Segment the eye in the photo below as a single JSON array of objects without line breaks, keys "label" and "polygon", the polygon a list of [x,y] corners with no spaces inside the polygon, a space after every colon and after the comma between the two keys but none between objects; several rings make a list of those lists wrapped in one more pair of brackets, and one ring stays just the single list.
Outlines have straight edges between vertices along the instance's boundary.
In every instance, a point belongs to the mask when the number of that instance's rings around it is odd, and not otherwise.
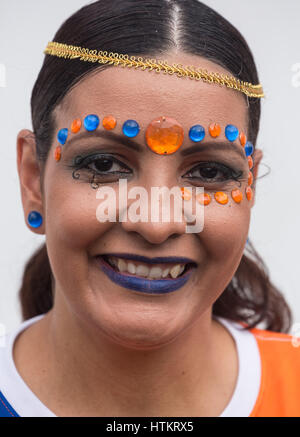
[{"label": "eye", "polygon": [[193,180],[198,180],[204,182],[224,182],[232,180],[236,181],[241,179],[243,175],[243,171],[239,171],[235,170],[228,166],[220,163],[214,162],[202,162],[193,168],[184,175],[184,177]]},{"label": "eye", "polygon": [[[78,180],[81,176],[81,172],[89,175],[93,175],[93,182],[96,178],[103,181],[110,177],[112,180],[119,179],[125,175],[125,177],[132,174],[132,170],[124,163],[123,163],[114,157],[106,154],[97,154],[84,157],[82,156],[78,156],[74,159],[74,163],[69,167],[74,170],[73,173],[73,177]],[[80,175],[75,172],[80,171]]]}]

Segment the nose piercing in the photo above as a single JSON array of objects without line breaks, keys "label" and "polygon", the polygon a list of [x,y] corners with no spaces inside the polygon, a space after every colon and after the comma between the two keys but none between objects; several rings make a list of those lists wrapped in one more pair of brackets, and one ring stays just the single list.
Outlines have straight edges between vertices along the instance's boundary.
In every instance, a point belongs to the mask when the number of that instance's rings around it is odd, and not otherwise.
[{"label": "nose piercing", "polygon": [[43,221],[43,219],[40,213],[36,211],[31,211],[28,216],[28,224],[33,228],[39,228],[41,225]]}]

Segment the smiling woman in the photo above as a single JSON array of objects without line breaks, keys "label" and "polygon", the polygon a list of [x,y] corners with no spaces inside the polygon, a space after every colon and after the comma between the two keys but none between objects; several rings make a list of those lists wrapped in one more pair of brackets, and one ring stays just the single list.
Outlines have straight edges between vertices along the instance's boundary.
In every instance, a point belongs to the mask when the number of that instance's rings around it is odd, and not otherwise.
[{"label": "smiling woman", "polygon": [[[287,334],[291,320],[290,310],[281,294],[270,281],[265,265],[247,238],[252,208],[254,204],[258,169],[263,154],[256,147],[263,93],[251,51],[241,34],[218,13],[197,0],[99,0],[81,9],[65,21],[45,50],[46,56],[32,93],[33,132],[26,129],[19,132],[17,140],[18,167],[26,225],[34,232],[45,235],[46,242],[27,263],[20,292],[24,322],[0,354],[0,415],[23,416],[262,416],[300,415],[300,384],[296,380],[300,354]],[[151,193],[154,188],[164,189],[168,195],[175,186],[182,195],[180,208],[188,207],[192,218],[198,204],[204,217],[202,232],[186,233],[187,216],[182,220],[127,220],[126,213],[134,206],[136,212],[146,206],[152,209],[166,207],[166,200],[132,202],[136,193]],[[116,221],[100,221],[97,213],[101,189],[114,193]],[[133,194],[127,197],[119,189],[124,180]]]}]

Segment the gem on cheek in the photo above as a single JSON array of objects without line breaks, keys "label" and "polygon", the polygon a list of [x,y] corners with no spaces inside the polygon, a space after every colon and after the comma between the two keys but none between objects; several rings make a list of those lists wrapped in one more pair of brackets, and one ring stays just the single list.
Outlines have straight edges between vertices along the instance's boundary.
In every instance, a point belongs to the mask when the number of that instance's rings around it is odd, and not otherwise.
[{"label": "gem on cheek", "polygon": [[234,189],[236,190],[233,190],[231,194],[233,199],[236,203],[240,203],[242,201],[243,197],[243,196],[240,190],[238,189]]},{"label": "gem on cheek", "polygon": [[247,157],[248,161],[249,169],[251,170],[252,169],[254,164],[253,161],[252,157],[250,156]]},{"label": "gem on cheek", "polygon": [[215,198],[217,202],[224,205],[228,203],[228,197],[226,193],[222,192],[216,192],[214,195]]},{"label": "gem on cheek", "polygon": [[174,119],[166,116],[163,116],[153,120],[148,126],[145,135],[147,144],[152,151],[156,153],[161,155],[165,155],[172,154],[178,150],[183,143],[184,133],[182,126]]},{"label": "gem on cheek", "polygon": [[215,138],[219,136],[221,132],[221,128],[219,124],[215,123],[211,123],[213,124],[210,124],[209,128],[209,132],[212,137]]},{"label": "gem on cheek", "polygon": [[196,196],[196,199],[199,203],[200,204],[205,206],[210,204],[211,200],[211,196],[207,193],[201,193]]},{"label": "gem on cheek", "polygon": [[181,188],[182,198],[185,200],[190,200],[191,198],[191,194],[190,190],[186,189],[188,188],[182,187]]},{"label": "gem on cheek", "polygon": [[248,184],[249,186],[252,185],[253,181],[253,175],[251,171],[250,171],[248,175]]},{"label": "gem on cheek", "polygon": [[246,189],[246,196],[248,201],[251,201],[253,194],[252,189],[249,185]]}]

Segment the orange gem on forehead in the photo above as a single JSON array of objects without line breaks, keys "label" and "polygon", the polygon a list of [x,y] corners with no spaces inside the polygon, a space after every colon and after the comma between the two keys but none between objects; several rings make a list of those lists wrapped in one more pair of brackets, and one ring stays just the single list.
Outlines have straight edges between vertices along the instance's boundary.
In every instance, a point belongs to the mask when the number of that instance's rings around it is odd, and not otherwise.
[{"label": "orange gem on forehead", "polygon": [[104,128],[108,130],[114,129],[117,123],[116,118],[110,115],[105,117],[104,116],[102,123]]},{"label": "orange gem on forehead", "polygon": [[217,123],[213,123],[211,124],[210,124],[209,128],[209,132],[212,137],[215,138],[219,136],[221,132],[221,128],[219,124]]},{"label": "orange gem on forehead", "polygon": [[54,152],[54,158],[57,162],[60,161],[61,157],[61,146],[57,146]]},{"label": "orange gem on forehead", "polygon": [[245,146],[247,141],[246,135],[242,132],[240,134],[240,140],[241,146]]},{"label": "orange gem on forehead", "polygon": [[145,136],[147,144],[152,151],[158,154],[165,155],[172,154],[179,149],[183,142],[184,136],[184,132],[182,127],[179,122],[172,118],[166,116],[162,116],[155,119],[148,125]]},{"label": "orange gem on forehead", "polygon": [[79,119],[75,119],[72,123],[71,128],[71,132],[74,133],[78,133],[81,128],[82,124],[82,121],[78,118]]}]

